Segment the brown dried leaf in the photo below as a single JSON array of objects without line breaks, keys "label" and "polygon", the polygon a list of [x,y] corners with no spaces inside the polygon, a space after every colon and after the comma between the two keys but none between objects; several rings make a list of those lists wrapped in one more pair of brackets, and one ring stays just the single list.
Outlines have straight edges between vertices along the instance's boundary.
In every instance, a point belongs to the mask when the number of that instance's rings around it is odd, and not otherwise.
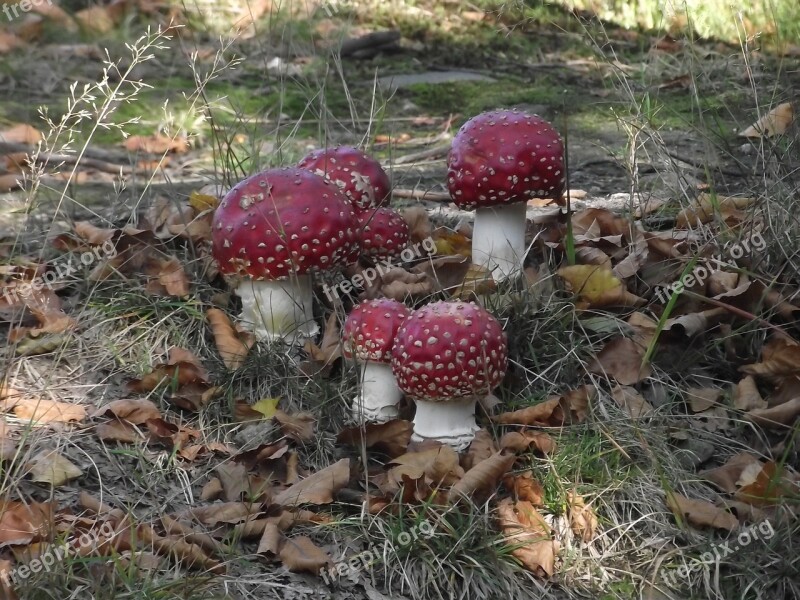
[{"label": "brown dried leaf", "polygon": [[464,499],[473,500],[478,504],[484,502],[496,489],[499,482],[508,472],[516,460],[516,455],[512,453],[506,455],[501,451],[480,462],[464,474],[462,479],[452,486],[448,494],[448,501],[454,503]]},{"label": "brown dried leaf", "polygon": [[332,563],[330,558],[327,553],[317,546],[311,539],[306,536],[299,536],[294,538],[286,539],[279,553],[279,557],[283,564],[292,572],[307,572],[317,575],[322,568]]},{"label": "brown dried leaf", "polygon": [[151,136],[144,136],[136,135],[128,137],[123,145],[129,152],[141,152],[155,154],[162,154],[170,152],[179,153],[187,152],[189,148],[187,140],[179,136],[174,138],[158,133]]},{"label": "brown dried leaf", "polygon": [[741,132],[738,136],[752,138],[770,137],[785,133],[792,124],[794,119],[794,111],[792,103],[788,102],[779,105],[771,110],[746,129]]},{"label": "brown dried leaf", "polygon": [[32,458],[27,465],[28,472],[31,474],[31,481],[39,483],[46,483],[56,487],[62,485],[71,480],[79,477],[84,473],[75,465],[56,451],[50,450],[44,450]]},{"label": "brown dried leaf", "polygon": [[205,313],[212,331],[218,351],[226,367],[231,370],[236,370],[243,364],[244,360],[255,341],[254,335],[245,331],[237,331],[226,313],[216,308],[211,308]]},{"label": "brown dried leaf", "polygon": [[427,239],[431,238],[433,234],[433,229],[429,218],[428,211],[423,207],[417,206],[404,209],[400,211],[402,216],[408,224],[409,228],[410,243],[420,243]]},{"label": "brown dried leaf", "polygon": [[153,371],[142,378],[132,380],[127,384],[130,390],[140,393],[144,393],[154,390],[165,381],[175,381],[177,389],[192,383],[207,384],[208,376],[197,357],[187,350],[177,347],[172,347],[169,352],[168,362],[154,365]]},{"label": "brown dried leaf", "polygon": [[732,457],[728,462],[721,466],[701,472],[700,475],[715,484],[721,491],[732,494],[736,492],[738,488],[736,484],[745,469],[750,465],[754,463],[760,464],[756,456],[746,452],[742,452]]},{"label": "brown dried leaf", "polygon": [[12,460],[16,454],[16,443],[9,437],[10,431],[4,420],[0,420],[0,462]]},{"label": "brown dried leaf", "polygon": [[476,465],[496,453],[500,450],[495,443],[493,436],[485,429],[479,429],[475,434],[475,436],[460,461],[461,466],[466,471],[470,470]]},{"label": "brown dried leaf", "polygon": [[120,399],[111,402],[101,407],[91,415],[92,419],[101,416],[110,416],[130,423],[136,425],[144,424],[148,419],[156,419],[161,417],[161,413],[157,406],[151,401],[146,399]]},{"label": "brown dried leaf", "polygon": [[202,524],[210,526],[215,526],[221,523],[230,524],[235,524],[240,523],[250,517],[254,517],[262,512],[260,503],[230,502],[191,509],[187,512],[187,515]]},{"label": "brown dried leaf", "polygon": [[774,338],[762,348],[761,362],[740,367],[740,371],[750,375],[760,375],[770,377],[779,377],[792,376],[800,374],[800,345],[791,342],[782,338]]},{"label": "brown dried leaf", "polygon": [[299,442],[310,441],[314,436],[314,427],[316,420],[313,414],[306,412],[302,412],[290,415],[277,408],[273,417],[278,423],[283,434],[292,439]]},{"label": "brown dried leaf", "polygon": [[464,470],[460,467],[458,454],[449,446],[439,445],[419,451],[409,452],[391,460],[387,465],[391,467],[388,473],[387,488],[382,491],[395,492],[401,488],[404,477],[414,480],[424,479],[428,483],[437,487],[442,486],[447,487],[453,484],[464,476]]},{"label": "brown dried leaf", "polygon": [[500,414],[491,418],[495,423],[510,425],[547,426],[562,426],[565,422],[565,412],[561,396],[553,396],[547,400],[536,405],[515,411]]},{"label": "brown dried leaf", "polygon": [[632,340],[624,337],[619,337],[610,341],[591,362],[589,366],[589,371],[615,378],[620,385],[632,385],[648,378],[652,372],[649,364],[643,364],[644,352],[642,348]]},{"label": "brown dried leaf", "polygon": [[27,144],[33,145],[42,140],[43,136],[39,130],[27,124],[22,123],[18,123],[0,131],[0,142],[10,143]]},{"label": "brown dried leaf", "polygon": [[686,393],[690,408],[692,412],[697,413],[705,411],[719,404],[719,400],[722,394],[722,390],[717,388],[711,388],[691,387],[686,390]]},{"label": "brown dried leaf", "polygon": [[755,409],[767,408],[767,402],[763,399],[758,390],[755,380],[750,374],[744,378],[734,387],[733,396],[733,403],[735,408],[742,411],[747,411]]},{"label": "brown dried leaf", "polygon": [[330,365],[336,360],[342,356],[342,348],[341,335],[339,329],[337,314],[334,312],[328,317],[322,339],[318,346],[309,340],[305,344],[304,348],[311,358],[311,359],[320,363],[320,368],[324,369]]},{"label": "brown dried leaf", "polygon": [[15,501],[0,500],[0,548],[12,545],[27,545],[33,542],[47,539],[52,526],[55,507],[54,503],[47,502],[43,503],[32,502],[27,504]]},{"label": "brown dried leaf", "polygon": [[779,503],[784,497],[795,498],[800,490],[799,482],[791,482],[790,475],[784,468],[779,467],[773,460],[763,464],[759,461],[748,465],[742,471],[736,484],[739,488],[734,496],[738,500],[756,506],[764,506]]},{"label": "brown dried leaf", "polygon": [[516,500],[530,502],[533,506],[540,507],[544,505],[544,497],[545,493],[542,485],[533,477],[533,473],[529,470],[517,475],[508,475],[503,479],[503,483],[507,490],[512,493]]},{"label": "brown dried leaf", "polygon": [[413,423],[403,420],[393,420],[385,423],[368,423],[343,430],[337,435],[337,442],[357,447],[363,445],[367,448],[387,455],[391,458],[400,456],[406,452],[413,432]]},{"label": "brown dried leaf", "polygon": [[296,506],[302,504],[328,504],[332,502],[336,493],[347,484],[350,478],[350,465],[348,459],[343,459],[315,473],[277,494],[274,499],[275,504],[283,506]]},{"label": "brown dried leaf", "polygon": [[148,525],[142,524],[137,527],[137,538],[146,544],[151,545],[157,554],[171,558],[186,568],[208,571],[217,574],[222,574],[226,571],[224,564],[208,556],[201,546],[188,542],[181,536],[160,536]]},{"label": "brown dried leaf", "polygon": [[625,409],[632,418],[636,419],[649,416],[653,414],[653,408],[635,388],[617,385],[611,392],[614,399],[618,406]]},{"label": "brown dried leaf", "polygon": [[520,501],[515,503],[508,499],[504,499],[498,505],[498,515],[501,530],[504,535],[507,545],[512,548],[511,554],[520,561],[523,567],[539,577],[548,577],[553,575],[557,548],[551,537],[551,531],[544,519],[530,502]]},{"label": "brown dried leaf", "polygon": [[777,429],[794,426],[800,416],[800,396],[781,404],[767,408],[749,410],[744,416],[745,419],[762,426],[766,428]]},{"label": "brown dried leaf", "polygon": [[704,193],[699,195],[696,204],[683,209],[676,217],[676,228],[687,228],[710,222],[718,211],[723,220],[727,220],[729,217],[737,215],[739,211],[746,209],[756,202],[756,198],[750,198],[715,196]]},{"label": "brown dried leaf", "polygon": [[43,399],[18,399],[13,402],[13,412],[18,418],[39,423],[64,422],[74,421],[81,422],[86,418],[86,412],[84,406],[67,403]]},{"label": "brown dried leaf", "polygon": [[555,451],[556,445],[551,436],[543,432],[525,430],[521,432],[508,432],[500,439],[500,447],[514,452],[525,452],[533,448],[546,455],[551,454]]},{"label": "brown dried leaf", "polygon": [[567,508],[569,516],[570,526],[574,534],[585,543],[590,542],[595,536],[598,526],[598,520],[591,506],[587,506],[582,496],[578,494],[576,490],[570,490],[567,494]]},{"label": "brown dried leaf", "polygon": [[735,532],[739,525],[738,519],[731,513],[709,502],[702,500],[690,499],[677,493],[673,492],[667,494],[667,504],[680,520],[686,519],[691,524],[699,527],[708,526]]},{"label": "brown dried leaf", "polygon": [[280,552],[285,540],[282,530],[276,522],[268,522],[265,525],[257,550],[257,554],[266,554],[271,557],[277,556]]},{"label": "brown dried leaf", "polygon": [[99,439],[106,441],[114,441],[124,443],[135,443],[144,439],[144,436],[136,430],[133,426],[126,422],[111,418],[108,422],[100,423],[95,427],[95,432]]},{"label": "brown dried leaf", "polygon": [[433,293],[436,284],[426,273],[412,273],[400,267],[394,267],[379,277],[375,284],[367,292],[367,298],[375,298],[380,296],[401,301],[428,296]]}]

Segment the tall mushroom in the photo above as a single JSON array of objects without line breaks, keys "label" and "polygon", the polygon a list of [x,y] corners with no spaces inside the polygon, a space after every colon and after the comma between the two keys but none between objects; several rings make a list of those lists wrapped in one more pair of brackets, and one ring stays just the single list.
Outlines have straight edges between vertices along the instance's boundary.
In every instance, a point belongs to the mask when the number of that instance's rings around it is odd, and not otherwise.
[{"label": "tall mushroom", "polygon": [[242,298],[242,320],[251,326],[257,338],[271,340],[282,338],[290,343],[299,343],[315,335],[320,330],[313,318],[311,272],[333,269],[353,261],[358,256],[357,223],[352,205],[336,187],[318,175],[296,168],[268,169],[249,177],[238,184],[225,195],[215,213],[212,225],[213,252],[222,273],[242,277],[235,292]]},{"label": "tall mushroom", "polygon": [[398,387],[390,365],[390,353],[397,331],[411,312],[403,303],[389,299],[377,299],[363,302],[354,307],[345,322],[343,330],[344,356],[360,361],[361,371],[360,390],[352,405],[352,414],[357,421],[385,422],[398,416],[398,404],[403,394]]},{"label": "tall mushroom", "polygon": [[514,110],[497,110],[481,114],[467,121],[453,139],[448,161],[448,188],[452,199],[459,208],[476,211],[473,232],[472,261],[491,271],[495,280],[500,281],[521,271],[525,251],[526,201],[531,198],[561,198],[565,181],[564,153],[562,139],[552,125],[538,116]]},{"label": "tall mushroom", "polygon": [[356,148],[345,146],[318,150],[310,153],[297,164],[299,168],[312,171],[327,178],[337,185],[351,201],[356,210],[363,210],[387,205],[390,200],[391,185],[389,178],[380,163]]},{"label": "tall mushroom", "polygon": [[391,355],[392,369],[400,389],[415,401],[416,409],[412,439],[419,441],[430,439],[439,441],[460,450],[468,446],[478,428],[474,416],[476,402],[482,397],[487,397],[502,380],[507,368],[507,341],[500,325],[492,315],[474,303],[440,301],[422,307],[411,314],[398,331]]}]

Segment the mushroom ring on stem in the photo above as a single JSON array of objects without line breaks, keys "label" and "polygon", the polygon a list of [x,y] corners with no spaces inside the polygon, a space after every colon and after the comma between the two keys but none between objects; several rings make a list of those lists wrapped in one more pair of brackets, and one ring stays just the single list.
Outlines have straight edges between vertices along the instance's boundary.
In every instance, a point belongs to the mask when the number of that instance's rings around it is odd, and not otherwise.
[{"label": "mushroom ring on stem", "polygon": [[352,405],[352,415],[357,422],[385,422],[398,417],[398,407],[402,394],[396,383],[390,364],[390,353],[398,329],[409,315],[411,311],[403,304],[393,299],[377,299],[363,302],[354,307],[345,322],[343,330],[343,340],[344,356],[357,359],[361,371],[360,390]]},{"label": "mushroom ring on stem", "polygon": [[520,273],[525,253],[526,211],[527,200],[531,198],[544,198],[559,199],[563,192],[566,177],[563,143],[558,133],[552,125],[538,116],[514,110],[497,110],[480,114],[466,122],[454,137],[448,159],[448,187],[452,200],[459,208],[476,211],[473,232],[472,261],[492,272],[495,280],[499,281]]},{"label": "mushroom ring on stem", "polygon": [[461,451],[470,444],[478,427],[475,420],[475,405],[478,400],[489,396],[502,380],[507,370],[507,342],[505,334],[496,319],[484,309],[474,303],[442,301],[423,306],[408,317],[398,331],[391,358],[392,369],[400,389],[416,402],[412,439],[416,441],[435,440]]},{"label": "mushroom ring on stem", "polygon": [[259,340],[283,339],[290,343],[301,344],[318,333],[319,327],[313,318],[311,273],[336,269],[356,260],[360,250],[357,235],[357,220],[352,206],[337,187],[318,175],[296,168],[269,169],[249,177],[238,184],[225,195],[215,212],[212,227],[213,252],[223,274],[241,277],[235,293],[242,298],[242,320],[250,326]]}]

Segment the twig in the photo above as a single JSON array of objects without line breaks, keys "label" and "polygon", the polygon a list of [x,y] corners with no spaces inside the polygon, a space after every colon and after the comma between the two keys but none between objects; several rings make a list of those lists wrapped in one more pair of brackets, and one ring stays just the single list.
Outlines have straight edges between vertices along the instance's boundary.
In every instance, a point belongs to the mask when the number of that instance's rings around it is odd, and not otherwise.
[{"label": "twig", "polygon": [[392,192],[393,197],[421,200],[426,200],[434,202],[451,202],[451,196],[447,193],[399,188],[395,188]]},{"label": "twig", "polygon": [[[42,163],[46,162],[68,164],[76,164],[80,163],[81,166],[113,174],[131,174],[134,170],[132,167],[120,164],[114,164],[100,159],[88,157],[85,152],[83,157],[72,155],[57,154],[46,152],[40,152],[36,158],[38,162]],[[29,145],[4,142],[0,142],[0,153],[19,152],[25,152],[28,156],[32,156],[34,149]]]},{"label": "twig", "polygon": [[684,289],[681,293],[693,298],[713,305],[724,309],[731,313],[748,320],[754,321],[771,330],[777,335],[795,344],[800,343],[780,328],[757,316],[752,313],[731,305],[712,298],[707,297]]},{"label": "twig", "polygon": [[400,165],[412,163],[420,160],[424,160],[443,156],[449,152],[451,145],[448,140],[447,144],[436,146],[420,151],[401,156],[393,161],[393,165]]}]

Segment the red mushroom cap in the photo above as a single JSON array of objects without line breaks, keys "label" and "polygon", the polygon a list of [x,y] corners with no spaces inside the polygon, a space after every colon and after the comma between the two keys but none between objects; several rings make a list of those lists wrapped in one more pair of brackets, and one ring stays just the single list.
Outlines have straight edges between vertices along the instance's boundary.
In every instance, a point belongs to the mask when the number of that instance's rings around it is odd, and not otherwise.
[{"label": "red mushroom cap", "polygon": [[212,225],[213,252],[223,273],[246,276],[259,280],[283,279],[292,273],[301,274],[321,270],[328,270],[351,262],[358,253],[357,222],[353,208],[341,192],[328,181],[310,172],[296,168],[269,169],[249,177],[239,183],[224,196],[215,212]]},{"label": "red mushroom cap", "polygon": [[399,329],[392,351],[391,364],[399,388],[413,398],[431,401],[445,401],[488,394],[503,380],[507,367],[507,341],[500,325],[492,315],[474,303],[441,301],[424,306],[410,315]]},{"label": "red mushroom cap", "polygon": [[345,322],[343,330],[343,344],[345,356],[349,358],[353,356],[362,361],[368,360],[388,363],[390,359],[390,353],[398,329],[409,315],[411,311],[402,303],[391,299],[377,299],[363,302],[353,308]]},{"label": "red mushroom cap", "polygon": [[467,121],[453,139],[448,161],[448,188],[453,202],[460,208],[469,210],[524,201],[534,197],[558,199],[563,191],[565,180],[564,152],[562,140],[553,126],[539,116],[513,110],[497,110],[481,114]]},{"label": "red mushroom cap", "polygon": [[405,249],[409,240],[409,226],[400,214],[391,208],[382,207],[380,208],[363,211],[358,214],[359,233],[362,255],[379,260],[383,260],[397,256]]},{"label": "red mushroom cap", "polygon": [[334,182],[351,201],[356,209],[367,209],[386,205],[390,199],[391,184],[388,176],[379,162],[354,147],[341,146],[336,148],[323,149],[311,152],[298,163],[298,167],[321,175]]}]

